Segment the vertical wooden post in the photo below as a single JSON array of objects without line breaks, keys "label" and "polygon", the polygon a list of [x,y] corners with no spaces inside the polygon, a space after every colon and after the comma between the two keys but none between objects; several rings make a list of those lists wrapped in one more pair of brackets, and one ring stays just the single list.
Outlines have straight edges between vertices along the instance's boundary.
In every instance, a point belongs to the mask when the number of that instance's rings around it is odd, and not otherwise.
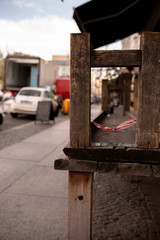
[{"label": "vertical wooden post", "polygon": [[102,110],[104,111],[108,111],[109,105],[109,91],[108,84],[108,80],[102,80]]},{"label": "vertical wooden post", "polygon": [[[74,148],[75,147],[89,147],[90,143],[90,112],[91,78],[90,55],[90,34],[86,33],[82,33],[80,34],[71,34],[71,53],[70,57],[71,81],[71,98],[70,121],[70,146]],[[69,175],[68,204],[68,236],[69,240],[91,240],[91,226],[92,204],[92,183],[93,173],[83,172],[71,172],[70,170]]]},{"label": "vertical wooden post", "polygon": [[142,62],[139,83],[139,94],[138,117],[138,144],[139,148],[159,148],[159,133],[160,111],[160,33],[150,32],[143,32],[141,38]]},{"label": "vertical wooden post", "polygon": [[91,214],[92,208],[91,210],[92,202],[92,193],[93,173],[77,172],[70,172],[69,177],[69,223],[68,234],[69,240],[90,240],[91,238]]},{"label": "vertical wooden post", "polygon": [[129,111],[130,105],[130,96],[131,86],[131,82],[132,74],[130,73],[126,73],[124,74],[123,75],[124,79],[123,80],[123,113],[124,117],[126,115],[126,111]]},{"label": "vertical wooden post", "polygon": [[138,79],[139,78],[135,77],[134,82],[134,109],[135,113],[137,113],[138,103]]},{"label": "vertical wooden post", "polygon": [[86,33],[79,34],[71,34],[71,50],[70,61],[71,74],[70,72],[71,78],[71,92],[70,101],[71,99],[70,106],[70,145],[73,147],[79,147],[77,146],[85,147],[89,146],[90,142],[90,106],[91,84],[91,78],[90,55],[90,34]]}]

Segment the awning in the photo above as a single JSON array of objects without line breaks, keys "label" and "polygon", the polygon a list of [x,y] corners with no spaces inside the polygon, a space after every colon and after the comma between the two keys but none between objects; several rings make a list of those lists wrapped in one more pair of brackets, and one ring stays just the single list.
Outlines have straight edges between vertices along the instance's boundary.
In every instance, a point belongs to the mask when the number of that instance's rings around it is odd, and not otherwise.
[{"label": "awning", "polygon": [[74,18],[81,32],[87,32],[91,33],[91,39],[93,47],[96,48],[103,46],[124,38],[132,34],[137,32],[148,31],[160,32],[160,0],[99,0],[93,0],[74,9]]}]

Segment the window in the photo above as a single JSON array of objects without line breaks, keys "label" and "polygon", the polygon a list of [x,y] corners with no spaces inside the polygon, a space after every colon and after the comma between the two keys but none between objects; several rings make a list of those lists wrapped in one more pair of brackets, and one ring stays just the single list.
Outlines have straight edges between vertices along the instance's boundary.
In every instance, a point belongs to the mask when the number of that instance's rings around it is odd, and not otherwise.
[{"label": "window", "polygon": [[53,98],[53,96],[51,92],[47,91],[45,91],[45,97],[48,98]]},{"label": "window", "polygon": [[34,96],[39,97],[41,95],[41,91],[36,90],[24,89],[26,90],[22,90],[20,93],[20,95],[27,96]]}]

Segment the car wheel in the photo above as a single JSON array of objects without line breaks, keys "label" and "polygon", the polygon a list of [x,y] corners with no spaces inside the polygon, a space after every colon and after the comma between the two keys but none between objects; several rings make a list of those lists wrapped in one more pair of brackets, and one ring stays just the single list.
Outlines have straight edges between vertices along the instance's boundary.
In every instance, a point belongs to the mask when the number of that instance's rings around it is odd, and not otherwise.
[{"label": "car wheel", "polygon": [[3,117],[1,113],[0,116],[0,126],[3,122]]},{"label": "car wheel", "polygon": [[13,118],[17,118],[18,114],[19,113],[11,113],[11,115]]}]

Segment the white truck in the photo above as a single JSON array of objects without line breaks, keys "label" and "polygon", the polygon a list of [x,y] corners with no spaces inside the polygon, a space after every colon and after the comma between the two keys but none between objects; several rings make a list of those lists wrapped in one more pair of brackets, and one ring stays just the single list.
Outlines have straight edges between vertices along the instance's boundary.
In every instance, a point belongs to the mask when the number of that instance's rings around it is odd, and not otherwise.
[{"label": "white truck", "polygon": [[55,74],[56,70],[55,65],[52,61],[46,61],[38,57],[10,55],[6,57],[6,64],[5,75],[4,90],[7,91],[18,92],[20,88],[25,87],[37,87],[52,86],[55,80]]}]

